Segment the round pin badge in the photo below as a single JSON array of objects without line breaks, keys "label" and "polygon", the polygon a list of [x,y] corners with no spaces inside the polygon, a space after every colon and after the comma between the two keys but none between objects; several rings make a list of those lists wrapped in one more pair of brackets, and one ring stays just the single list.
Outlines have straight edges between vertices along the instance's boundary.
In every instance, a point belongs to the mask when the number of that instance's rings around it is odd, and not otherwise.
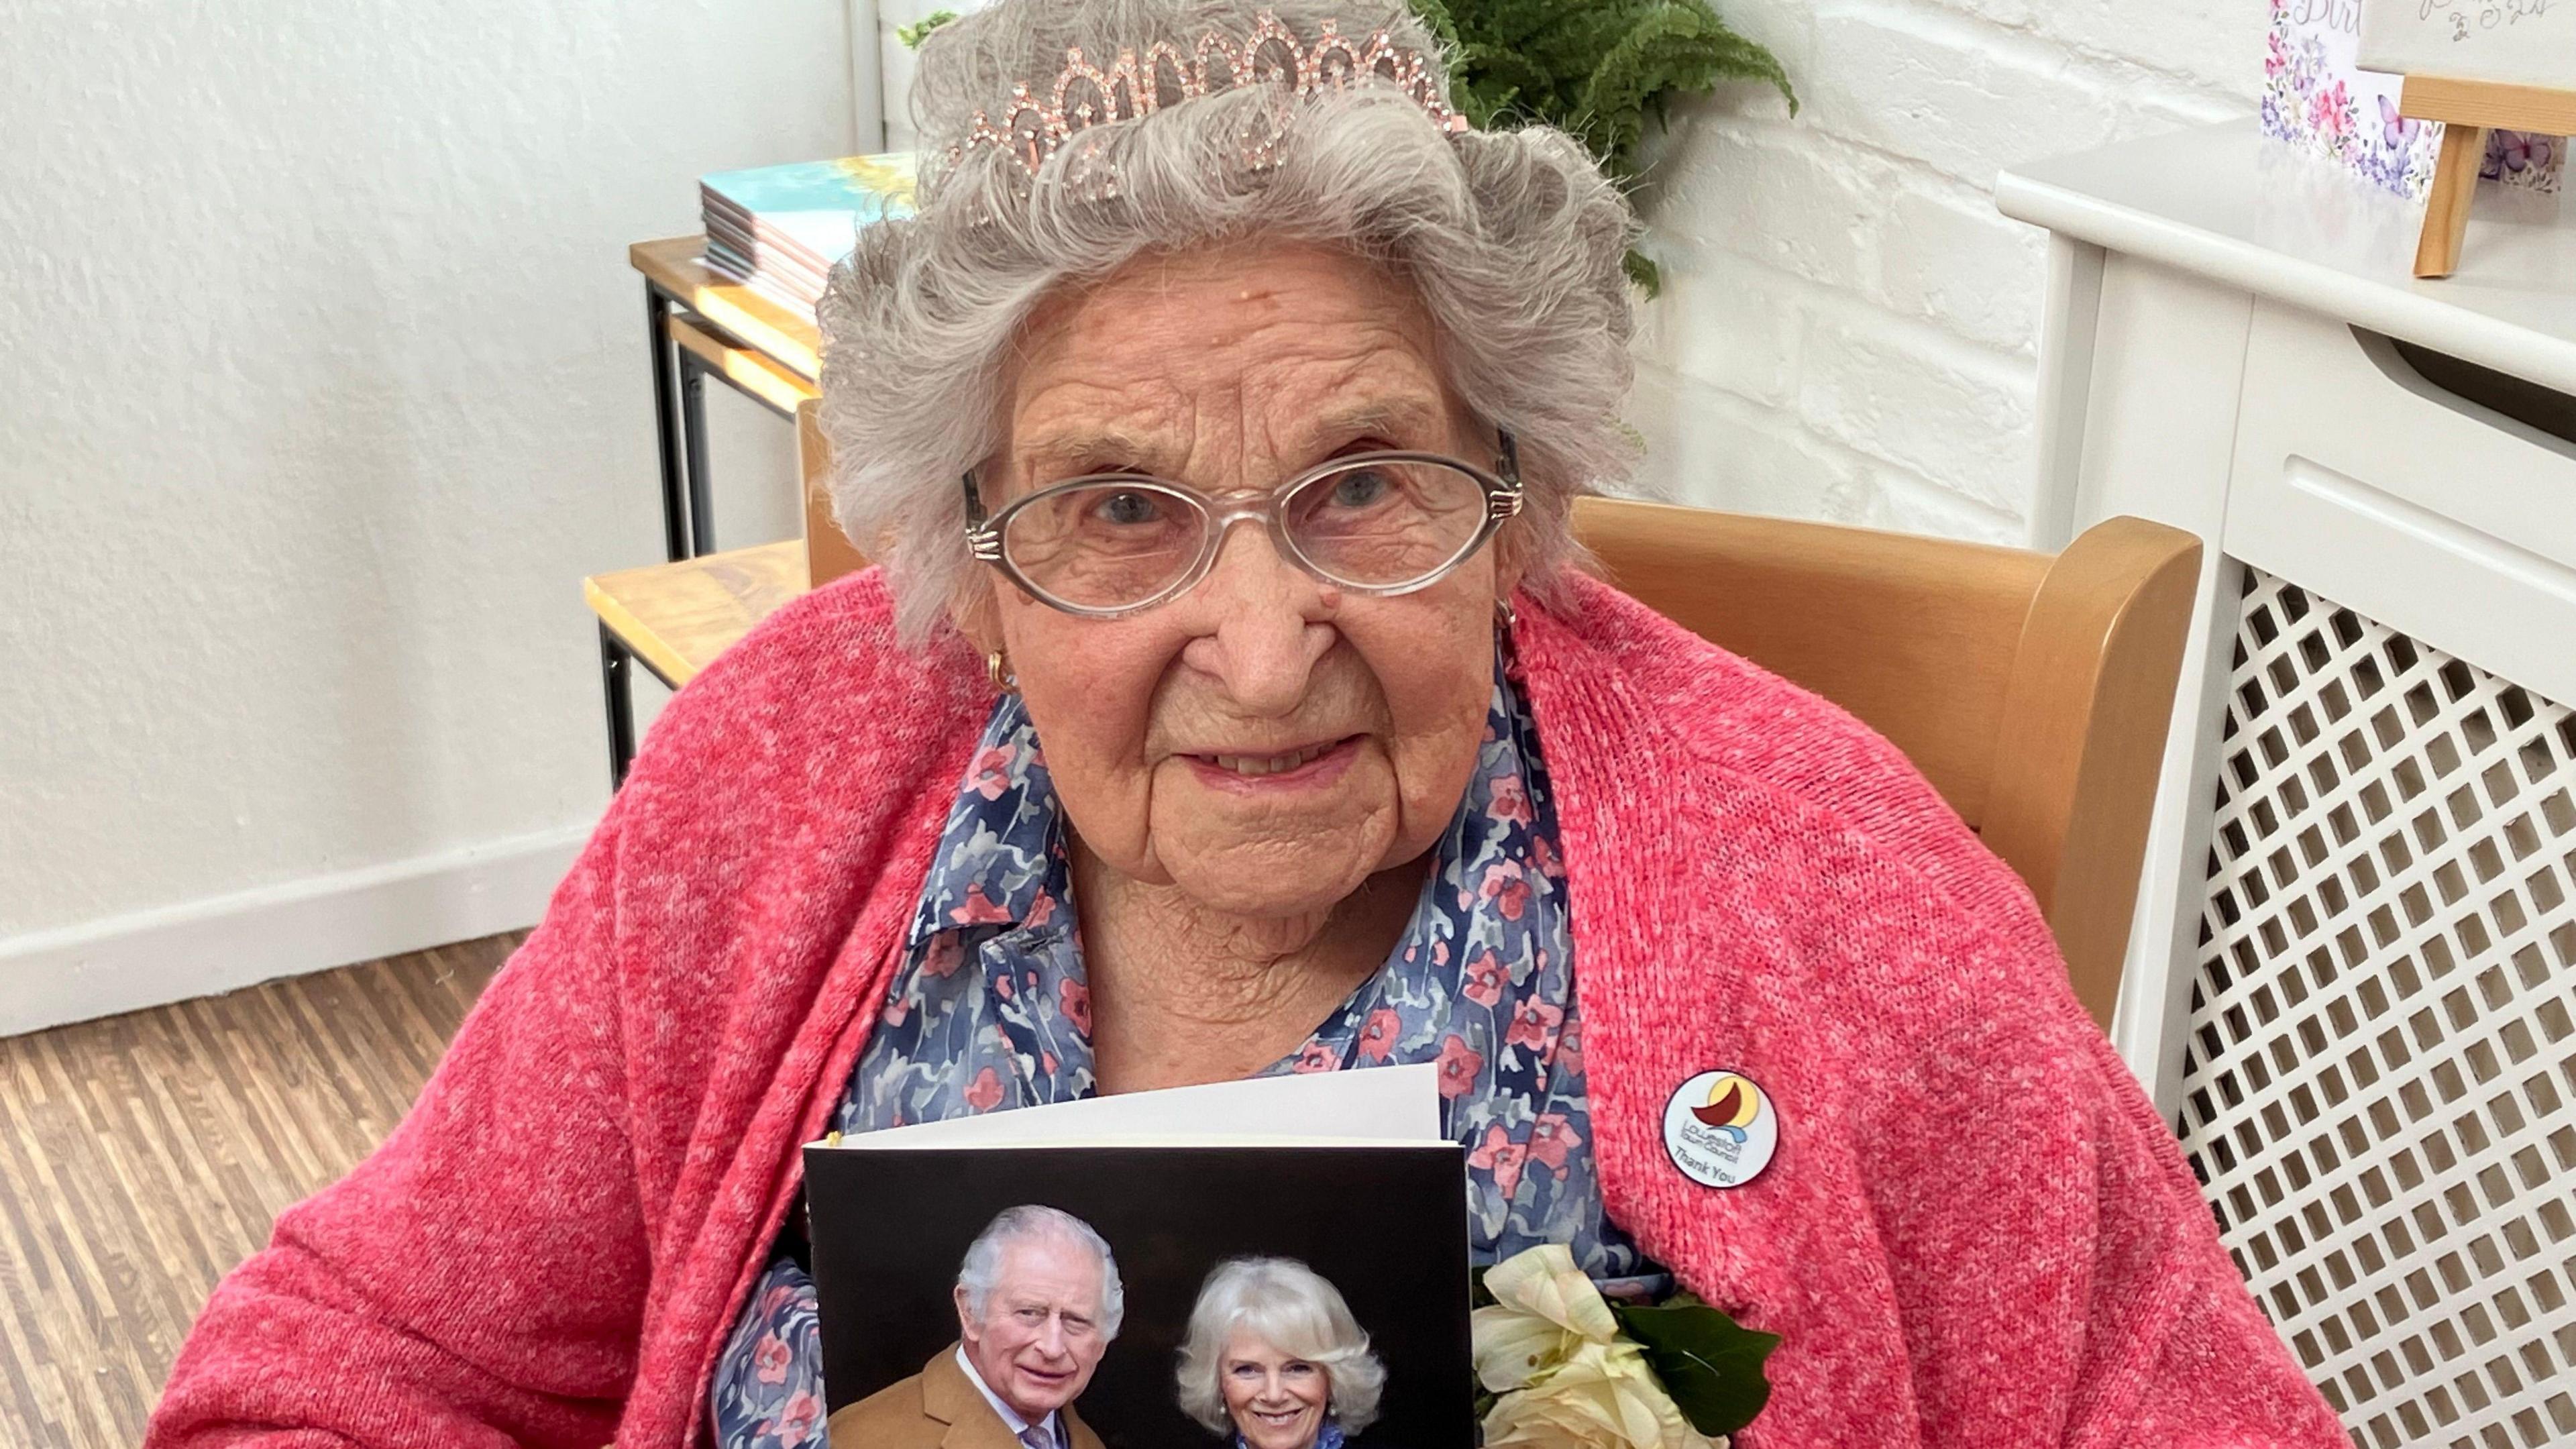
[{"label": "round pin badge", "polygon": [[1714,1188],[1734,1188],[1750,1181],[1768,1166],[1779,1144],[1779,1114],[1774,1103],[1748,1078],[1737,1072],[1721,1070],[1700,1073],[1684,1082],[1669,1098],[1662,1126],[1668,1153],[1676,1166],[1693,1181]]}]

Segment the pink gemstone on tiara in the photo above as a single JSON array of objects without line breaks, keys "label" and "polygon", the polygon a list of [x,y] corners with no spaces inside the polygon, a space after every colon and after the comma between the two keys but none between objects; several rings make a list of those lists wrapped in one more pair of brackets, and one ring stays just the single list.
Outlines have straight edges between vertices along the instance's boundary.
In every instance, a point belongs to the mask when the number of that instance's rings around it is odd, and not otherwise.
[{"label": "pink gemstone on tiara", "polygon": [[[997,149],[1014,157],[1032,177],[1073,135],[1088,128],[1139,119],[1167,104],[1252,84],[1272,84],[1301,97],[1343,88],[1369,74],[1394,84],[1448,134],[1470,130],[1468,119],[1450,106],[1422,53],[1396,44],[1387,30],[1374,31],[1363,48],[1340,34],[1336,20],[1324,19],[1310,48],[1270,10],[1262,10],[1240,48],[1221,32],[1202,34],[1186,54],[1170,41],[1156,41],[1141,56],[1125,47],[1107,69],[1092,63],[1080,46],[1067,48],[1064,64],[1042,101],[1027,82],[1015,82],[997,123],[985,109],[973,113],[965,139],[947,152],[952,165],[976,149]],[[1265,141],[1251,159],[1266,163],[1271,149]]]}]

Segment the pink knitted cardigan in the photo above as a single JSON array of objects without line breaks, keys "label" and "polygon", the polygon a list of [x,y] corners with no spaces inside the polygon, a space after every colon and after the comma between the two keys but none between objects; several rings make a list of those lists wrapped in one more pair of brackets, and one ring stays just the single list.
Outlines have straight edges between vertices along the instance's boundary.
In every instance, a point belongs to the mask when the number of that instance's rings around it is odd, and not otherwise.
[{"label": "pink knitted cardigan", "polygon": [[[1604,585],[1579,579],[1554,613],[1525,600],[1515,640],[1555,789],[1573,902],[1600,1171],[1610,1212],[1693,1289],[1786,1341],[1771,1362],[1776,1392],[1746,1446],[2339,1446],[2344,1438],[2234,1274],[2170,1133],[2074,1000],[2033,901],[1892,747],[1828,704],[1705,644]],[[953,645],[927,659],[894,648],[882,582],[865,573],[788,606],[679,695],[532,938],[493,981],[413,1112],[350,1177],[281,1216],[271,1244],[220,1284],[177,1360],[148,1445],[677,1446],[704,1441],[711,1364],[794,1193],[798,1143],[816,1136],[865,1039],[944,814],[990,702],[981,667]],[[1670,1165],[1659,1134],[1662,1104],[1684,1078],[1716,1066],[1744,1070],[1776,1099],[1783,1143],[1765,1175],[1733,1191],[1698,1187]]]}]

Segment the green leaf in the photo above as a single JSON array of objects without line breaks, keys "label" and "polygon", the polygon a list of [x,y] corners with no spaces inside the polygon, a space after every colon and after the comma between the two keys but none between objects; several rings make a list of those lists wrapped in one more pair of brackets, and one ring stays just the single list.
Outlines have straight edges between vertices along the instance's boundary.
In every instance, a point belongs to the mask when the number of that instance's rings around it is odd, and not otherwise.
[{"label": "green leaf", "polygon": [[1490,1267],[1476,1267],[1471,1274],[1470,1309],[1496,1305],[1499,1301],[1487,1286],[1486,1280]]},{"label": "green leaf", "polygon": [[916,24],[896,27],[896,36],[900,43],[909,49],[917,49],[923,41],[934,29],[958,18],[958,12],[942,9],[923,16]]},{"label": "green leaf", "polygon": [[[1705,0],[1411,0],[1414,9],[1452,57],[1452,103],[1479,128],[1536,122],[1564,128],[1594,153],[1608,175],[1625,185],[1638,175],[1637,148],[1649,118],[1661,124],[1675,98],[1706,94],[1724,80],[1757,80],[1777,87],[1795,115],[1798,103],[1784,69],[1770,51],[1730,30]],[[1631,276],[1650,271],[1633,260]]]},{"label": "green leaf", "polygon": [[1623,255],[1623,266],[1630,281],[1650,300],[1660,294],[1660,269],[1656,262],[1641,251],[1632,247]]},{"label": "green leaf", "polygon": [[1700,1304],[1669,1304],[1658,1307],[1612,1305],[1623,1331],[1645,1349],[1648,1360],[1684,1417],[1704,1436],[1730,1434],[1753,1422],[1771,1395],[1763,1363],[1780,1342],[1780,1336],[1742,1328],[1722,1311]]}]

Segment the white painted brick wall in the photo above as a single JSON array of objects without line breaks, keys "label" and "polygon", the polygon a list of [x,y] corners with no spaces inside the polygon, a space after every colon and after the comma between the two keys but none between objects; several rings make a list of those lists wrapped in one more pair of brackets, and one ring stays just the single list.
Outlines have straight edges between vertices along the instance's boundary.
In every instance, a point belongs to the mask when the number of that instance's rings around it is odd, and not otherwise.
[{"label": "white painted brick wall", "polygon": [[1640,201],[1666,287],[1644,312],[1633,422],[1647,441],[1643,485],[1688,503],[2012,542],[2024,541],[2034,485],[2035,347],[2045,269],[2044,235],[1996,214],[1988,191],[2002,166],[2250,112],[2267,13],[2257,0],[1714,0],[1731,25],[1771,46],[1789,68],[1803,105],[1795,119],[1768,89],[1740,85],[1676,112]]}]

